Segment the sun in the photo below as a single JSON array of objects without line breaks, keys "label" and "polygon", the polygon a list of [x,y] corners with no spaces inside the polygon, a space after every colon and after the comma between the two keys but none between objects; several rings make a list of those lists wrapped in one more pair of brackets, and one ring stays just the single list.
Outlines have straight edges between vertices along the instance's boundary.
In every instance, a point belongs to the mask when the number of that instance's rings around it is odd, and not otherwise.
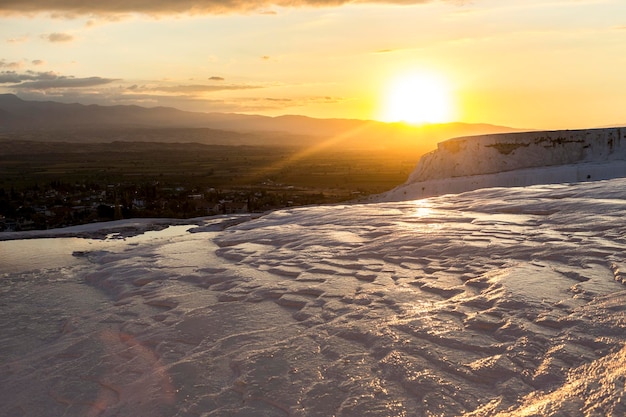
[{"label": "sun", "polygon": [[387,87],[383,102],[381,120],[389,122],[405,122],[411,124],[441,123],[452,121],[453,111],[448,85],[443,78],[432,74],[418,73],[411,73],[395,78]]}]

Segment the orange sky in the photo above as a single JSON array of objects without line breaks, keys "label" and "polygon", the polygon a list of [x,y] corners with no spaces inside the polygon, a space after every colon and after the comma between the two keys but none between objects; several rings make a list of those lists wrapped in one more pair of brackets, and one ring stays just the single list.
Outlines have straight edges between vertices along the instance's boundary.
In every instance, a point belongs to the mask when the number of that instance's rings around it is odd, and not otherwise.
[{"label": "orange sky", "polygon": [[[365,2],[311,0],[266,2],[260,1],[175,0],[90,2],[79,0],[57,0],[53,11],[45,0],[6,0],[0,6],[0,92],[17,94],[26,99],[105,104],[163,105],[198,111],[243,112],[269,115],[300,114],[319,117],[391,120],[401,118],[416,121],[447,121],[482,122],[525,128],[582,128],[626,123],[626,3],[622,0],[546,0],[434,1],[418,0]],[[390,90],[399,83],[412,91],[402,99],[412,111],[388,110]],[[445,94],[447,111],[428,118],[438,94]],[[422,86],[424,80],[437,79],[439,93]]]}]

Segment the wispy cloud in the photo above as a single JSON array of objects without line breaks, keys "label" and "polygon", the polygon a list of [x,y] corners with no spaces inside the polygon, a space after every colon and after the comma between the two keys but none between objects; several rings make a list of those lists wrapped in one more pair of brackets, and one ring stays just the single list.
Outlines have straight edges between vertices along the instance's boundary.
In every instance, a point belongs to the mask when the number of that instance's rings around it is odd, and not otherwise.
[{"label": "wispy cloud", "polygon": [[274,98],[268,97],[263,99],[263,100],[273,102],[277,102],[288,103],[293,102],[293,99],[285,98]]},{"label": "wispy cloud", "polygon": [[59,75],[53,72],[36,72],[31,70],[19,73],[15,71],[0,71],[0,84],[13,84],[7,87],[16,90],[44,90],[89,87],[98,86],[108,84],[117,80],[108,78],[96,77],[91,77],[79,78],[71,76],[65,76]]},{"label": "wispy cloud", "polygon": [[59,77],[51,80],[43,80],[27,82],[12,86],[12,88],[27,89],[37,89],[41,90],[63,88],[74,88],[98,86],[110,83],[117,80],[99,77],[74,78],[72,77]]},{"label": "wispy cloud", "polygon": [[[17,64],[0,59],[0,88],[5,91],[17,93],[21,98],[39,100],[54,100],[64,102],[79,102],[85,104],[99,104],[103,105],[130,104],[149,106],[170,106],[186,110],[199,111],[244,112],[273,111],[302,108],[310,105],[339,103],[346,100],[343,98],[319,95],[313,96],[287,97],[270,95],[274,84],[235,82],[227,82],[225,77],[215,75],[207,77],[205,82],[180,84],[169,81],[149,81],[142,83],[130,83],[122,79],[107,78],[98,76],[82,77],[61,74],[51,71],[38,71],[34,68],[26,70],[15,69],[10,66]],[[24,61],[24,65],[44,65],[45,61],[37,60]],[[263,91],[268,90],[267,96],[255,97],[253,91]]]},{"label": "wispy cloud", "polygon": [[12,44],[18,44],[27,42],[29,39],[29,37],[27,36],[21,36],[23,37],[11,38],[7,39],[7,41],[5,42]]},{"label": "wispy cloud", "polygon": [[15,72],[29,65],[34,66],[42,66],[46,64],[46,61],[39,59],[29,61],[25,60],[17,61],[8,61],[5,59],[0,59],[0,69],[5,69],[0,72],[0,84],[3,83],[3,79],[9,78],[23,80],[31,80],[36,79],[37,75],[35,74],[49,74],[43,72],[37,73],[31,70],[22,71],[21,73]]},{"label": "wispy cloud", "polygon": [[74,36],[66,33],[52,33],[50,34],[46,34],[41,36],[42,38],[47,40],[50,42],[55,43],[70,42],[74,40],[75,38]]},{"label": "wispy cloud", "polygon": [[[356,3],[398,4],[403,5],[428,3],[436,0],[263,0],[259,1],[255,0],[154,0],[150,1],[138,0],[85,1],[81,0],[57,0],[52,2],[48,0],[3,0],[0,4],[0,13],[20,13],[53,12],[62,15],[82,14],[80,15],[97,14],[143,13],[152,14],[184,13],[189,14],[217,14],[239,12],[256,12],[266,14],[273,14],[271,6],[286,7],[325,7]],[[444,0],[457,4],[459,0]]]},{"label": "wispy cloud", "polygon": [[55,73],[50,71],[46,72],[37,72],[29,70],[22,73],[19,73],[15,71],[4,71],[0,72],[0,82],[8,82],[35,81],[40,81],[44,80],[46,81],[55,79],[60,77]]},{"label": "wispy cloud", "polygon": [[284,98],[269,97],[255,98],[249,98],[245,99],[249,107],[255,110],[263,110],[284,108],[288,107],[292,108],[303,107],[313,104],[334,104],[344,102],[350,99],[341,97],[325,96],[304,96],[306,97]]},{"label": "wispy cloud", "polygon": [[23,63],[21,62],[9,62],[4,59],[0,59],[0,68],[4,68],[15,69],[21,68],[23,65]]},{"label": "wispy cloud", "polygon": [[152,87],[151,91],[158,91],[170,93],[191,94],[195,94],[219,91],[232,90],[241,90],[258,89],[263,87],[258,85],[238,84],[227,84],[213,85],[196,84],[192,85],[161,86]]},{"label": "wispy cloud", "polygon": [[[260,97],[233,97],[228,94],[219,94],[219,90],[208,90],[217,94],[206,94],[207,90],[197,86],[178,86],[160,87],[154,84],[143,85],[137,84],[123,86],[123,81],[114,84],[113,80],[96,77],[80,78],[64,77],[60,80],[54,79],[57,75],[53,73],[37,73],[21,74],[5,72],[0,74],[0,83],[14,84],[15,80],[19,82],[17,89],[13,84],[7,88],[26,100],[52,100],[69,103],[112,105],[139,105],[148,107],[161,106],[173,107],[190,111],[213,112],[251,112],[295,110],[313,104],[334,104],[344,102],[350,99],[339,97],[325,96],[277,97],[270,96]],[[265,88],[260,86],[238,85],[231,85],[229,89]],[[92,86],[98,84],[99,88],[76,88]],[[52,79],[34,81],[36,77]],[[32,80],[26,80],[30,76]]]}]

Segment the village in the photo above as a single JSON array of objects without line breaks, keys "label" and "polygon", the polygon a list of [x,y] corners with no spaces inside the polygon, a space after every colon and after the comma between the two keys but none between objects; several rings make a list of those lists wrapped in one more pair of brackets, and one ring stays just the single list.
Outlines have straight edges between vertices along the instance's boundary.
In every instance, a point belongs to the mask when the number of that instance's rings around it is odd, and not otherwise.
[{"label": "village", "polygon": [[[17,134],[0,140],[0,231],[44,230],[96,222],[135,218],[192,218],[225,214],[260,213],[285,207],[335,203],[389,190],[403,182],[414,167],[415,160],[392,152],[379,152],[331,149],[298,157],[299,147],[270,147],[210,146],[193,143],[76,143],[27,141]],[[163,131],[164,136],[171,132]]]},{"label": "village", "polygon": [[210,187],[190,187],[180,183],[169,184],[161,182],[101,184],[94,182],[84,182],[64,183],[60,181],[52,181],[44,186],[37,185],[21,190],[0,188],[0,231],[43,230],[88,223],[141,217],[176,218],[187,218],[227,214],[262,212],[285,207],[334,202],[350,198],[353,194],[340,195],[277,183],[267,180],[253,186],[243,186],[221,189]]}]

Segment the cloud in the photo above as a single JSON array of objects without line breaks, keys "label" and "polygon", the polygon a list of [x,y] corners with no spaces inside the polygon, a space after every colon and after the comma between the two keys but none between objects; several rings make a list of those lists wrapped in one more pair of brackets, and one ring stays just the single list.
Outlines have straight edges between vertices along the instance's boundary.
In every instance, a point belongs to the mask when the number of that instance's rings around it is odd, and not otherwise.
[{"label": "cloud", "polygon": [[[5,76],[8,82],[21,81],[22,89],[7,84],[3,89],[12,91],[24,100],[51,100],[68,103],[111,105],[138,105],[147,107],[164,106],[190,111],[211,112],[245,112],[284,111],[288,109],[296,109],[314,104],[331,105],[349,100],[348,98],[325,96],[306,96],[293,98],[268,96],[257,97],[249,96],[238,96],[232,97],[227,94],[202,94],[206,89],[201,86],[178,86],[160,87],[156,84],[140,84],[124,85],[122,80],[118,83],[112,83],[108,80],[97,77],[82,78],[63,77],[53,73],[37,73],[21,74],[4,72],[0,74],[0,79]],[[239,85],[230,85],[228,89],[246,90],[252,88],[264,88],[263,86]],[[109,81],[108,85],[101,85],[96,88],[73,88],[95,83],[105,83]],[[46,84],[43,79],[35,83],[35,77],[52,78]],[[45,86],[49,89],[34,88]],[[29,77],[33,80],[25,80]]]},{"label": "cloud", "polygon": [[0,84],[13,84],[7,87],[12,89],[25,90],[46,90],[64,88],[77,88],[98,86],[110,83],[117,80],[107,78],[97,77],[75,78],[77,77],[59,75],[53,72],[42,72],[28,71],[21,73],[14,71],[0,71]]},{"label": "cloud", "polygon": [[18,38],[13,38],[7,39],[7,43],[15,44],[24,43],[28,41],[29,39],[29,37],[27,36],[23,36]]},{"label": "cloud", "polygon": [[280,102],[289,103],[293,101],[293,99],[285,98],[275,98],[267,97],[262,100],[264,100],[272,102]]},{"label": "cloud", "polygon": [[73,77],[59,77],[52,80],[43,80],[27,82],[12,86],[12,88],[27,89],[41,89],[72,88],[89,87],[98,86],[111,83],[117,79],[110,79],[99,77],[75,78]]},{"label": "cloud", "polygon": [[349,98],[325,96],[304,96],[306,97],[282,98],[271,97],[253,98],[241,99],[241,102],[247,105],[246,111],[261,111],[281,109],[304,107],[317,104],[335,104],[345,102],[349,100]]},{"label": "cloud", "polygon": [[31,61],[32,65],[36,66],[40,66],[45,64],[45,61],[38,59]]},{"label": "cloud", "polygon": [[[74,103],[109,105],[136,105],[152,107],[157,106],[169,106],[191,111],[216,112],[251,112],[284,110],[290,108],[297,108],[313,104],[330,105],[347,100],[340,97],[321,96],[285,97],[265,95],[264,91],[270,91],[274,85],[261,83],[226,83],[224,78],[219,76],[209,76],[206,83],[188,84],[177,84],[162,80],[143,83],[131,83],[121,79],[106,78],[97,76],[83,77],[64,75],[51,71],[22,70],[10,68],[13,63],[0,59],[0,92],[11,92],[26,100],[51,100]],[[46,63],[39,60],[24,61],[30,65]],[[259,93],[264,95],[254,97]]]},{"label": "cloud", "polygon": [[0,68],[5,68],[16,69],[22,67],[22,63],[20,62],[8,62],[4,59],[0,59]]},{"label": "cloud", "polygon": [[22,80],[18,74],[16,72],[12,71],[4,71],[0,72],[0,84],[13,83],[18,83],[22,82]]},{"label": "cloud", "polygon": [[27,71],[23,73],[19,73],[15,71],[2,71],[0,74],[0,84],[13,83],[13,84],[20,83],[26,81],[30,82],[33,81],[50,81],[59,78],[55,73],[51,72],[41,72]]},{"label": "cloud", "polygon": [[75,39],[72,35],[64,33],[52,33],[50,34],[42,35],[42,38],[47,40],[52,43],[69,42],[73,41]]},{"label": "cloud", "polygon": [[190,111],[215,112],[232,112],[253,111],[265,108],[265,106],[245,98],[219,98],[211,99],[204,97],[200,98],[186,95],[178,95],[145,90],[143,86],[130,86],[136,88],[113,86],[96,90],[88,89],[48,90],[21,90],[17,92],[20,98],[27,100],[51,100],[68,103],[80,103],[86,105],[92,104],[105,105],[138,105],[146,107],[164,106]]},{"label": "cloud", "polygon": [[[72,0],[3,0],[0,4],[0,13],[11,14],[25,14],[41,12],[52,12],[62,16],[100,14],[144,13],[149,14],[218,14],[238,12],[258,12],[266,14],[272,6],[285,7],[321,7],[338,6],[346,4],[363,3],[395,4],[404,5],[429,3],[437,0],[259,0],[154,0],[150,1],[140,0],[118,0],[96,1]],[[445,0],[455,2],[459,0]]]},{"label": "cloud", "polygon": [[246,90],[263,88],[263,86],[242,84],[216,85],[209,85],[197,84],[195,85],[160,86],[154,87],[153,86],[152,91],[157,91],[171,93],[192,94],[230,90]]}]

